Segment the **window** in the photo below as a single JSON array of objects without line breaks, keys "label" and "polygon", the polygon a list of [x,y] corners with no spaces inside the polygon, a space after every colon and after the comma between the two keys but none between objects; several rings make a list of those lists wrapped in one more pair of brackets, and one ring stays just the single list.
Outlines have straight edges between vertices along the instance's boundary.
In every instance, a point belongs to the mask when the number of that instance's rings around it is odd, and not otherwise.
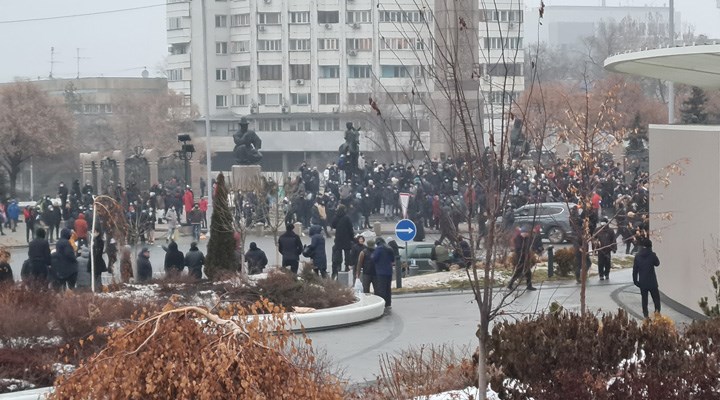
[{"label": "window", "polygon": [[371,23],[372,21],[371,15],[372,15],[371,11],[347,11],[346,19],[346,23],[350,24],[355,23]]},{"label": "window", "polygon": [[182,98],[182,106],[184,107],[188,107],[192,106],[192,99],[191,95],[184,94]]},{"label": "window", "polygon": [[282,65],[259,65],[258,68],[259,80],[282,80]]},{"label": "window", "polygon": [[181,81],[182,79],[182,69],[170,69],[168,70],[167,71],[167,80],[170,81]]},{"label": "window", "polygon": [[487,74],[490,76],[500,77],[509,76],[523,76],[523,65],[519,63],[512,63],[506,64],[501,63],[497,64],[487,64]]},{"label": "window", "polygon": [[339,11],[318,11],[318,24],[335,23],[339,23]]},{"label": "window", "polygon": [[245,26],[249,26],[250,22],[249,21],[250,15],[248,14],[236,14],[231,16],[231,26],[234,27]]},{"label": "window", "polygon": [[364,105],[369,104],[369,100],[371,96],[371,93],[348,93],[348,104],[355,105]]},{"label": "window", "polygon": [[320,93],[319,96],[320,100],[320,104],[327,105],[338,105],[339,103],[339,93]]},{"label": "window", "polygon": [[372,70],[371,66],[367,65],[348,65],[348,78],[372,78]]},{"label": "window", "polygon": [[232,41],[231,44],[230,49],[231,53],[237,53],[248,52],[249,50],[249,41],[247,40],[245,41]]},{"label": "window", "polygon": [[225,15],[215,15],[215,27],[218,28],[223,28],[227,27],[227,16]]},{"label": "window", "polygon": [[281,13],[277,12],[268,12],[262,13],[262,12],[257,14],[258,19],[258,23],[259,25],[268,24],[280,24],[281,17],[280,16]]},{"label": "window", "polygon": [[168,18],[168,22],[167,29],[169,30],[182,29],[182,17],[170,17],[172,18]]},{"label": "window", "polygon": [[290,23],[293,24],[309,24],[310,20],[310,12],[308,11],[303,11],[299,12],[291,12],[289,13],[290,19]]},{"label": "window", "polygon": [[318,119],[318,130],[323,131],[336,131],[340,130],[340,120],[336,118],[325,118],[321,119]]},{"label": "window", "polygon": [[312,127],[311,120],[290,120],[289,123],[289,130],[292,131],[308,131],[312,129]]},{"label": "window", "polygon": [[318,39],[318,50],[338,50],[339,48],[339,39]]},{"label": "window", "polygon": [[424,39],[417,38],[413,39],[399,38],[382,38],[380,41],[380,48],[383,50],[422,50],[425,48]]},{"label": "window", "polygon": [[171,55],[178,55],[187,54],[188,52],[189,45],[186,43],[175,43],[177,44],[172,44],[169,51]]},{"label": "window", "polygon": [[413,67],[407,66],[394,66],[383,65],[381,68],[381,76],[384,78],[405,78],[412,76],[411,68]]},{"label": "window", "polygon": [[290,80],[301,79],[307,80],[311,79],[311,64],[290,64]]},{"label": "window", "polygon": [[278,131],[282,130],[282,120],[278,119],[262,119],[257,121],[258,131]]},{"label": "window", "polygon": [[346,39],[346,50],[364,51],[368,51],[372,50],[372,38],[355,38],[353,39]]},{"label": "window", "polygon": [[502,38],[498,37],[485,37],[484,40],[484,49],[522,49],[522,38],[514,37],[506,37]]},{"label": "window", "polygon": [[228,72],[227,69],[216,69],[216,81],[226,81]]},{"label": "window", "polygon": [[227,54],[228,52],[228,43],[226,42],[216,42],[216,54]]},{"label": "window", "polygon": [[495,22],[523,22],[523,10],[481,10],[480,15],[480,22],[486,22],[490,21]]},{"label": "window", "polygon": [[497,91],[487,93],[490,103],[495,104],[511,104],[514,100],[514,99],[518,97],[519,93],[511,92]]},{"label": "window", "polygon": [[250,66],[239,66],[237,67],[236,68],[236,79],[239,81],[248,82],[251,80],[250,77],[251,73]]},{"label": "window", "polygon": [[291,104],[296,105],[310,105],[311,103],[311,94],[309,93],[291,93]]},{"label": "window", "polygon": [[339,66],[320,66],[319,69],[319,77],[322,78],[339,78]]},{"label": "window", "polygon": [[311,50],[310,45],[310,39],[290,39],[289,42],[289,47],[290,51],[307,51]]},{"label": "window", "polygon": [[240,95],[237,94],[232,96],[232,106],[236,107],[241,106],[247,106],[248,104],[248,95],[244,94]]},{"label": "window", "polygon": [[412,11],[406,12],[397,10],[399,11],[380,11],[380,22],[391,22],[398,23],[402,22],[411,23],[416,23],[425,22],[425,13],[422,11]]},{"label": "window", "polygon": [[281,40],[258,40],[258,51],[278,51],[282,50]]},{"label": "window", "polygon": [[216,95],[216,107],[219,108],[224,108],[228,107],[227,96],[225,95]]}]

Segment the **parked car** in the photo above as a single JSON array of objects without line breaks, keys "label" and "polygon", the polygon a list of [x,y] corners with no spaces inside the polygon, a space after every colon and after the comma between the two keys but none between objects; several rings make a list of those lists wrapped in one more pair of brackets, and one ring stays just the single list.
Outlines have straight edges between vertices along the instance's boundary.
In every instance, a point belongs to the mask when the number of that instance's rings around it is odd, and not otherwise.
[{"label": "parked car", "polygon": [[[407,254],[405,249],[400,249],[401,262],[406,262],[411,266],[411,270],[414,270],[413,265],[416,267],[418,272],[433,272],[436,270],[435,263],[430,258],[432,250],[434,246],[434,242],[407,242]],[[401,246],[404,246],[404,243],[397,243]]]},{"label": "parked car", "polygon": [[519,208],[514,211],[514,227],[526,227],[531,228],[538,225],[541,227],[541,233],[542,237],[547,239],[554,244],[558,244],[570,239],[573,237],[573,230],[570,223],[570,208],[576,205],[558,202],[555,203],[547,203],[529,204]]}]

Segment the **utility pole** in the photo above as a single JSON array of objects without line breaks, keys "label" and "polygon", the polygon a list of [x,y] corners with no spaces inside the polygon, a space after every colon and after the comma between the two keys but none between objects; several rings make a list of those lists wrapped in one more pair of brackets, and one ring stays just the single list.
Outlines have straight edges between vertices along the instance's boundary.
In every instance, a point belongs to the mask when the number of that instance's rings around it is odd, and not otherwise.
[{"label": "utility pole", "polygon": [[54,65],[59,62],[55,61],[55,51],[54,47],[55,46],[51,47],[51,52],[50,69],[49,78],[53,80]]},{"label": "utility pole", "polygon": [[82,59],[88,59],[88,57],[81,57],[80,54],[80,48],[76,48],[76,54],[77,72],[77,79],[81,78],[80,77],[80,63]]},{"label": "utility pole", "polygon": [[[675,121],[675,95],[674,84],[671,80],[668,83],[668,123],[672,125]],[[674,7],[674,0],[669,0],[669,29],[670,47],[675,47],[675,34]]]},{"label": "utility pole", "polygon": [[207,176],[206,182],[208,206],[208,213],[212,216],[213,202],[213,196],[214,192],[212,184],[212,172],[210,130],[210,109],[209,86],[208,55],[206,5],[206,0],[201,0],[202,14],[202,37],[203,55],[204,59],[203,64],[205,108],[206,108],[205,117],[206,156]]}]

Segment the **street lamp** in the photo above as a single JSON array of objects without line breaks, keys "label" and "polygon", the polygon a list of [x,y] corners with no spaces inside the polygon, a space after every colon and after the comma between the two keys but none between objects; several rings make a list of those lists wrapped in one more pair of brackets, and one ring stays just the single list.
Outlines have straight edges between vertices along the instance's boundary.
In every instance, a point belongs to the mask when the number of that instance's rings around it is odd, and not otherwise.
[{"label": "street lamp", "polygon": [[195,151],[195,148],[193,144],[187,144],[192,140],[189,134],[178,134],[177,137],[179,143],[182,143],[181,149],[175,152],[175,155],[180,159],[184,161],[184,166],[185,184],[189,186],[189,162],[192,158]]}]

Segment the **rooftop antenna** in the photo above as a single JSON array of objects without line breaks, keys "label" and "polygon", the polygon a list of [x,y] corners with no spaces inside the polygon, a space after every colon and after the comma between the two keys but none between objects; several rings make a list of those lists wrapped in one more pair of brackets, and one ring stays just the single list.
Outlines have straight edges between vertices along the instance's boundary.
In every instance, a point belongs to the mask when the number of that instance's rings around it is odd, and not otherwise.
[{"label": "rooftop antenna", "polygon": [[80,61],[83,59],[88,59],[88,57],[81,57],[80,54],[80,48],[76,48],[76,52],[77,72],[77,79],[81,78],[80,77]]}]

